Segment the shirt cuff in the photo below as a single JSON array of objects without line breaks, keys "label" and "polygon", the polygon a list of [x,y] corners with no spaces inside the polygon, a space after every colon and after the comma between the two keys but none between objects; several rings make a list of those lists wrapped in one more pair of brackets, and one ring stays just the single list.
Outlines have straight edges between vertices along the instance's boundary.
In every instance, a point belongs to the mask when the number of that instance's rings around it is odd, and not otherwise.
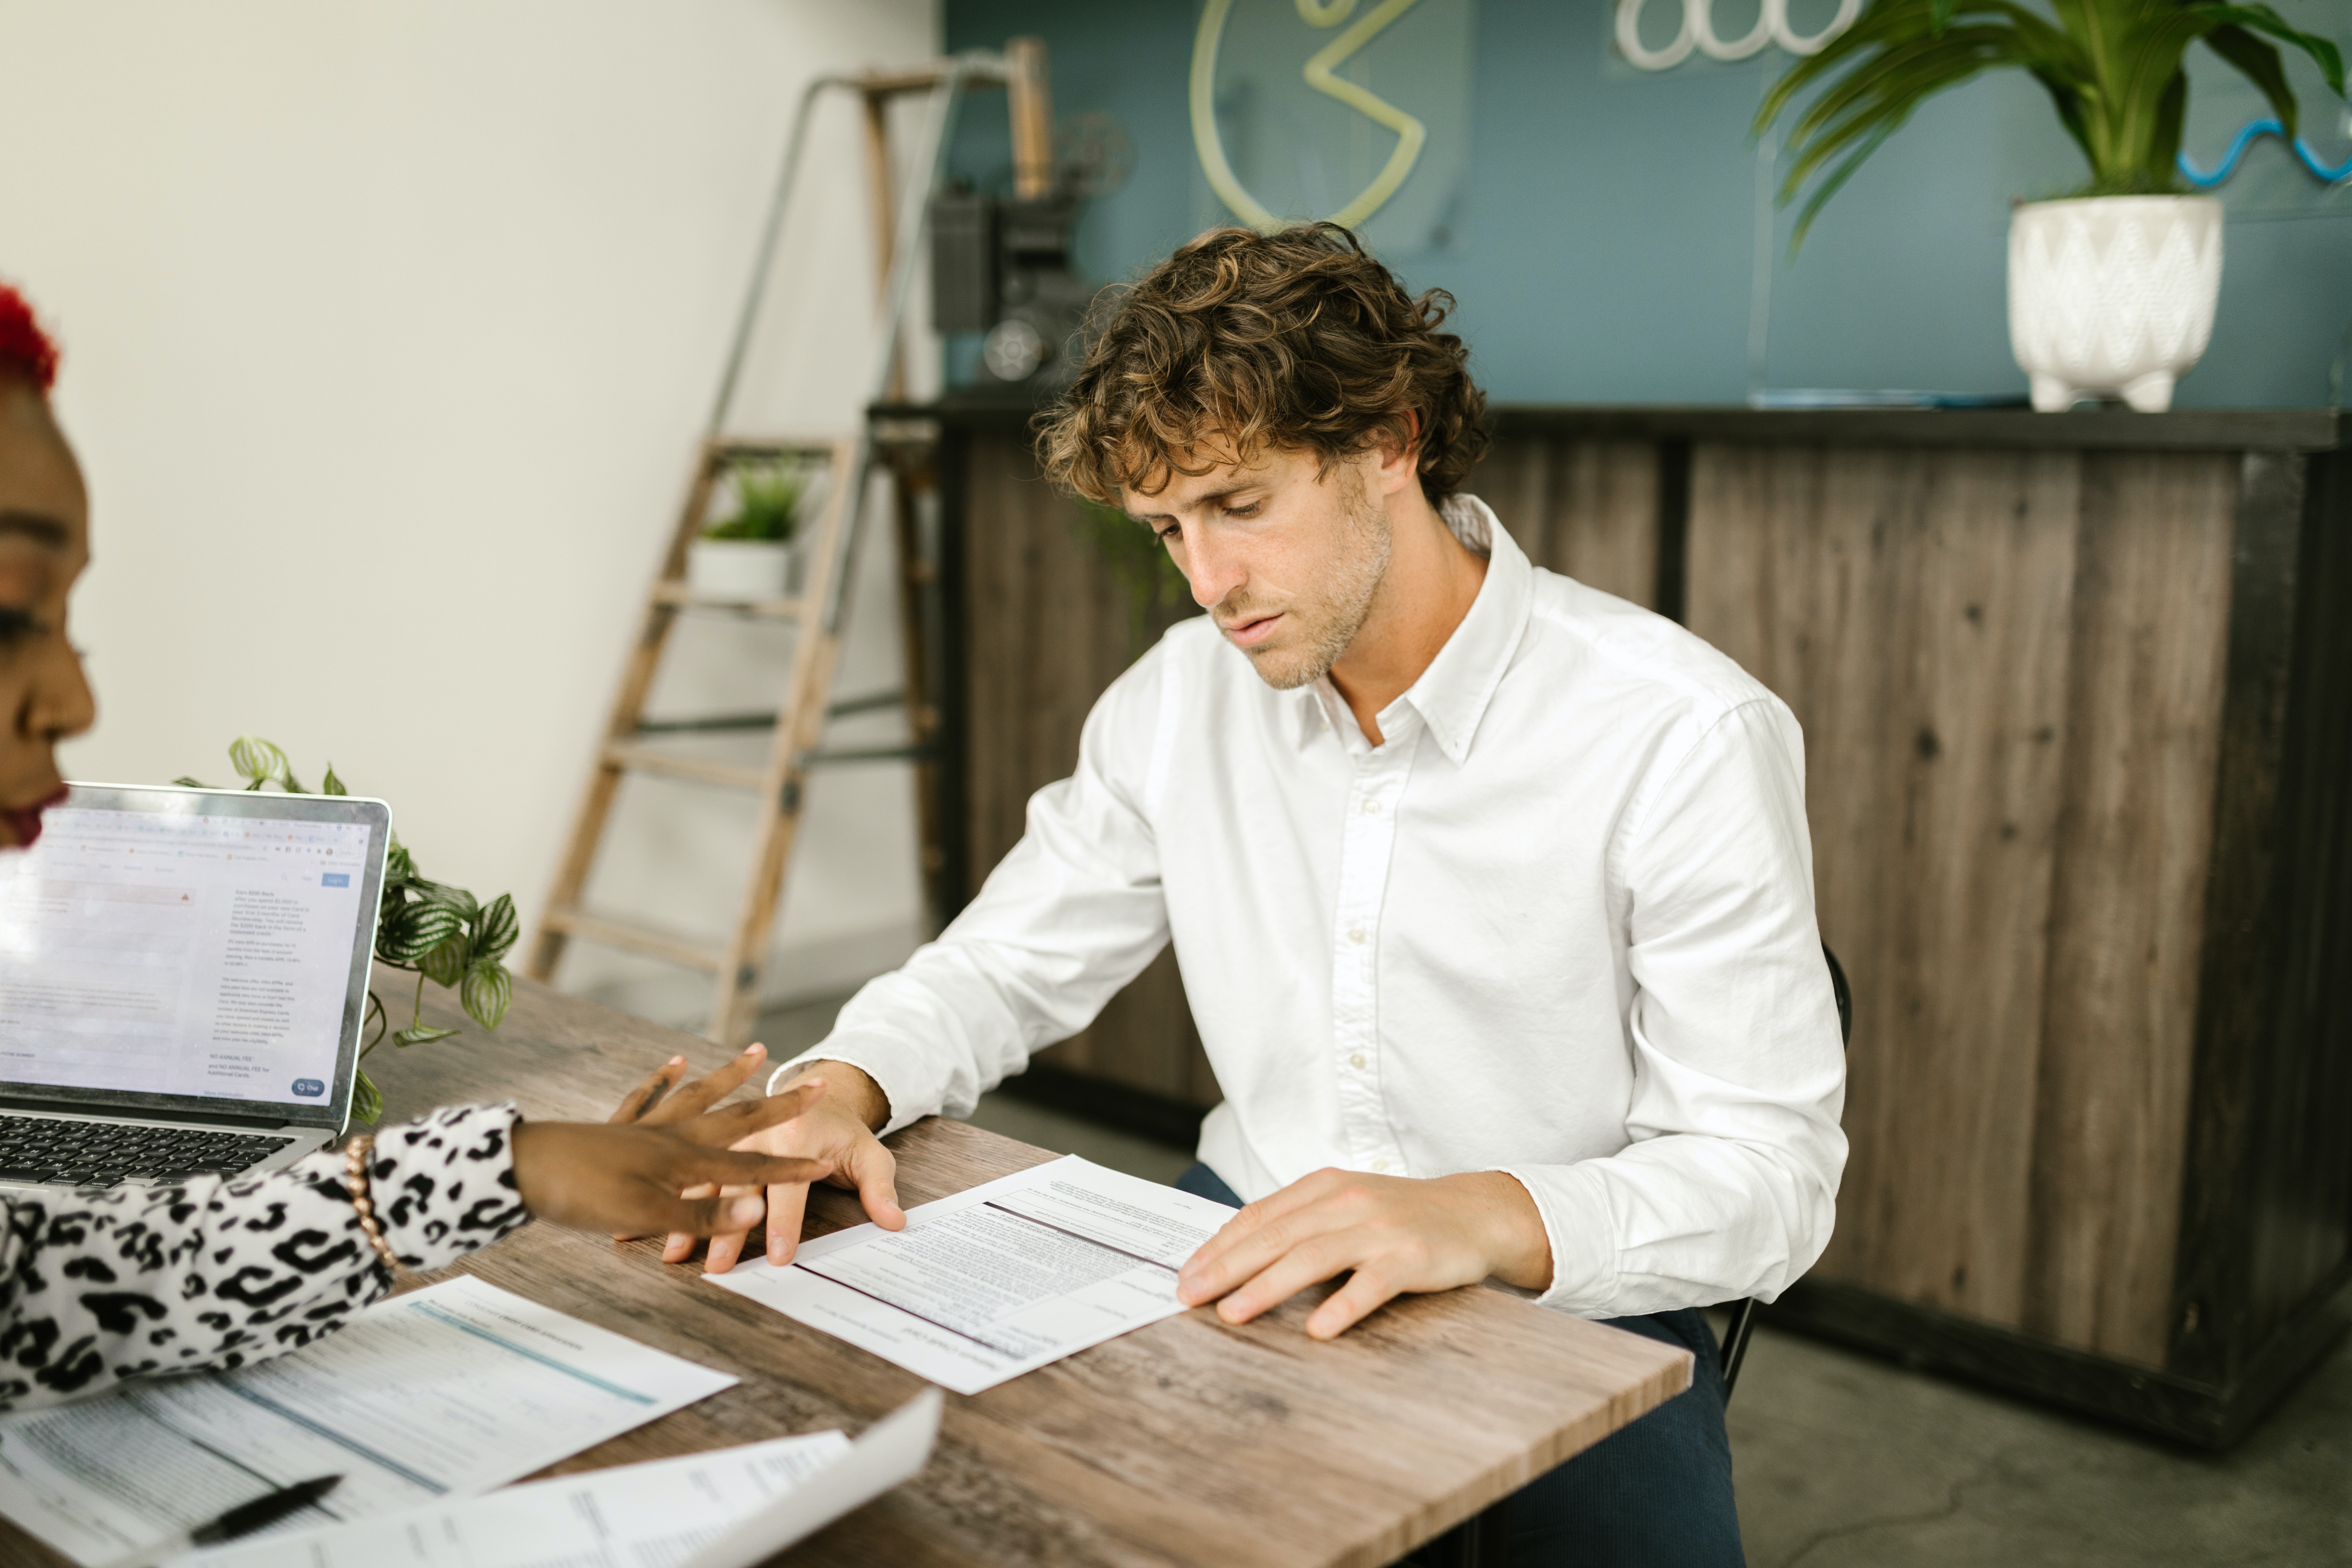
[{"label": "shirt cuff", "polygon": [[405,1268],[421,1272],[436,1269],[520,1228],[530,1218],[520,1199],[512,1169],[512,1130],[520,1118],[514,1102],[442,1108],[418,1120],[378,1131],[370,1169],[371,1195],[386,1240]]},{"label": "shirt cuff", "polygon": [[835,1036],[773,1069],[765,1089],[771,1095],[788,1076],[813,1063],[835,1060],[858,1068],[876,1083],[887,1101],[887,1117],[877,1135],[888,1135],[938,1110],[936,1095],[924,1088],[932,1076],[920,1053],[892,1037],[877,1034]]},{"label": "shirt cuff", "polygon": [[1601,1176],[1574,1164],[1498,1168],[1521,1184],[1538,1209],[1549,1242],[1553,1266],[1552,1279],[1537,1299],[1538,1303],[1576,1316],[1598,1318],[1614,1315],[1610,1305],[1617,1292],[1619,1281],[1611,1212]]}]

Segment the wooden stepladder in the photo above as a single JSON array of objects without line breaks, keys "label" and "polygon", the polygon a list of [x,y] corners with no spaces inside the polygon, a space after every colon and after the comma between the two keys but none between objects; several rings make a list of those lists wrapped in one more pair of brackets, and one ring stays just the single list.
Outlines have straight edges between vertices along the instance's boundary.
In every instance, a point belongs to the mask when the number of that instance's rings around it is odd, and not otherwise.
[{"label": "wooden stepladder", "polygon": [[[1042,49],[1020,41],[1003,56],[974,53],[900,71],[819,78],[803,93],[706,437],[658,573],[650,587],[583,798],[529,952],[526,973],[550,982],[569,942],[576,939],[701,970],[713,976],[713,999],[706,1035],[729,1046],[746,1042],[755,1023],[764,965],[805,796],[806,775],[822,741],[870,474],[877,460],[870,430],[824,439],[758,439],[724,434],[818,98],[831,89],[852,91],[864,99],[883,289],[883,324],[867,395],[868,405],[898,393],[900,336],[914,270],[960,95],[969,83],[1004,84],[1013,96],[1015,124],[1036,121],[1045,92]],[[635,773],[751,792],[761,806],[735,922],[723,941],[705,942],[583,901],[623,777]],[[823,460],[827,477],[820,518],[799,530],[806,577],[799,592],[779,600],[748,603],[699,597],[687,582],[688,548],[705,525],[717,487],[737,467],[781,460]],[[782,692],[775,713],[650,721],[646,710],[671,633],[682,612],[713,611],[793,623],[796,635]],[[891,216],[885,109],[892,98],[928,95],[922,177],[908,181],[895,222]],[[763,765],[729,763],[664,749],[663,734],[772,727],[772,739]],[[916,757],[930,721],[912,669],[906,697],[919,743],[902,752]]]},{"label": "wooden stepladder", "polygon": [[[709,1033],[730,1043],[751,1026],[761,970],[799,819],[808,756],[820,742],[839,639],[807,611],[826,602],[834,574],[846,567],[841,548],[858,494],[859,442],[846,438],[828,443],[710,440],[706,443],[608,716],[604,741],[533,941],[527,969],[534,979],[551,979],[568,939],[576,938],[710,972],[717,984]],[[730,467],[745,461],[822,456],[831,475],[820,517],[806,536],[806,577],[802,593],[785,599],[708,605],[740,615],[798,623],[785,690],[777,711],[767,761],[755,767],[668,752],[654,738],[673,727],[646,724],[646,706],[678,614],[706,606],[685,581],[687,549],[707,521],[711,494]],[[623,778],[631,772],[753,792],[761,803],[742,900],[730,936],[718,946],[623,917],[591,913],[580,902]]]}]

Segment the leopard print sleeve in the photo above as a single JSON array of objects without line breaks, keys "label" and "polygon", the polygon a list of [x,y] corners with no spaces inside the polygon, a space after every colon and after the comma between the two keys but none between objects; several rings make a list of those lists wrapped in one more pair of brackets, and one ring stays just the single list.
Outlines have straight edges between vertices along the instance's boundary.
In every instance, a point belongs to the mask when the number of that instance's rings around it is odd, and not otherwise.
[{"label": "leopard print sleeve", "polygon": [[[343,1182],[344,1155],[324,1151],[276,1173],[231,1179],[203,1178],[174,1188],[134,1187],[15,1199],[0,1205],[0,1410],[48,1405],[140,1374],[230,1368],[288,1352],[335,1330],[388,1290],[391,1278],[364,1237]],[[511,1174],[511,1131],[518,1114],[512,1104],[444,1109],[378,1133],[370,1180],[385,1238],[406,1268],[431,1270],[511,1232],[528,1220]]]}]

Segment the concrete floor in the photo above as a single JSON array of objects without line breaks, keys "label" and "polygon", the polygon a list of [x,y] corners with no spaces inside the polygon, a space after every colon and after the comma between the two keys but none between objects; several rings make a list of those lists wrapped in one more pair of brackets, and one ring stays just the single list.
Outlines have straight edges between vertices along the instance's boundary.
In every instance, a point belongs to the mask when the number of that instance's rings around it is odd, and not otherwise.
[{"label": "concrete floor", "polygon": [[[2225,1456],[2204,1455],[1813,1342],[1763,1330],[1753,1342],[1729,1415],[1743,1535],[1754,1568],[2124,1568],[2352,1564],[2352,1340],[2342,1344],[2242,1445]],[[999,1095],[988,1096],[971,1120],[993,1131],[1166,1183],[1190,1164],[1190,1155]],[[764,1037],[779,1060],[820,1039],[839,1005],[836,1000],[766,1016]]]},{"label": "concrete floor", "polygon": [[1758,1568],[1842,1568],[2000,1564],[2004,1568],[2352,1563],[2352,1342],[2346,1342],[2233,1452],[2207,1456],[1769,1330],[1753,1341],[1728,1416],[1748,1560]]}]

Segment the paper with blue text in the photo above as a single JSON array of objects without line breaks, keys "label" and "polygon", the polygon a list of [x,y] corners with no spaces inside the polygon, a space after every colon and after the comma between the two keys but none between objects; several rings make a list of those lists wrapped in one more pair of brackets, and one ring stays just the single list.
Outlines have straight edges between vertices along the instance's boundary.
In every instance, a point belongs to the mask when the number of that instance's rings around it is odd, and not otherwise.
[{"label": "paper with blue text", "polygon": [[227,1373],[133,1381],[89,1401],[0,1416],[0,1513],[82,1564],[106,1563],[289,1484],[329,1473],[345,1477],[334,1493],[277,1527],[284,1531],[385,1514],[491,1489],[730,1386],[738,1381],[463,1276],[376,1303],[341,1331],[282,1358]]}]

